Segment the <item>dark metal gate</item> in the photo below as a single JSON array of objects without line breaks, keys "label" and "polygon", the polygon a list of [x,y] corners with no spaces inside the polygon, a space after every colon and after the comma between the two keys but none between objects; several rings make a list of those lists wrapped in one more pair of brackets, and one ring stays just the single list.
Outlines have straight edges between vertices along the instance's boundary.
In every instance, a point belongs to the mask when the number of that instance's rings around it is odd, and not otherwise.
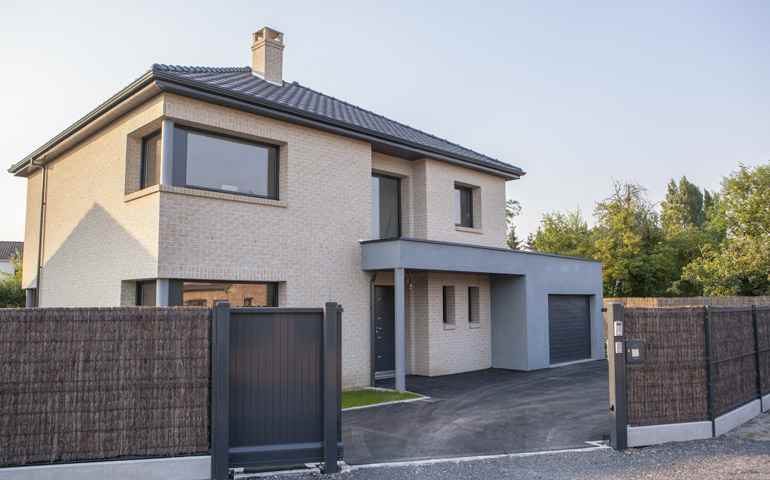
[{"label": "dark metal gate", "polygon": [[231,468],[248,469],[324,462],[326,473],[337,472],[337,460],[342,458],[340,399],[341,391],[340,321],[342,309],[335,303],[327,303],[325,309],[271,308],[230,308],[228,304],[216,305],[213,317],[211,419],[212,480],[225,480]]}]

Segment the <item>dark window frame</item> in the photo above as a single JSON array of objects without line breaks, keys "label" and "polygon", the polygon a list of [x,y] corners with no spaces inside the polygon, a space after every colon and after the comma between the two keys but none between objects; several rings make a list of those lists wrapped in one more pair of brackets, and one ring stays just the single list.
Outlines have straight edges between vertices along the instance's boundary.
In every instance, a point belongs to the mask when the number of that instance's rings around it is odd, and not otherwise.
[{"label": "dark window frame", "polygon": [[[233,135],[225,134],[182,125],[175,125],[173,135],[173,166],[172,185],[181,187],[248,197],[275,200],[280,200],[280,145],[260,142]],[[187,139],[186,134],[187,132],[233,142],[264,148],[268,150],[268,176],[270,176],[270,163],[274,164],[274,178],[268,178],[268,183],[273,183],[274,195],[261,195],[232,191],[197,185],[187,184]]]},{"label": "dark window frame", "polygon": [[[162,151],[162,134],[161,130],[157,130],[141,138],[141,141],[140,176],[139,189],[149,188],[149,187],[160,184],[160,179],[162,167],[161,163]],[[156,153],[156,160],[158,172],[158,177],[155,183],[148,184],[147,179],[147,160],[146,156],[147,152],[147,146],[150,141],[156,141],[161,140],[160,147]]]},{"label": "dark window frame", "polygon": [[402,236],[402,191],[401,193],[402,185],[402,178],[395,176],[376,172],[372,172],[372,177],[381,178],[385,178],[395,180],[397,184],[397,235],[394,237],[383,237],[381,231],[378,240],[389,240],[400,239]]},{"label": "dark window frame", "polygon": [[[157,306],[157,280],[153,279],[152,280],[136,281],[136,291],[135,306]],[[142,301],[143,299],[143,289],[152,284],[153,286],[153,290],[156,295],[152,305],[144,305]]]},{"label": "dark window frame", "polygon": [[477,286],[468,286],[467,292],[468,298],[468,322],[475,325],[480,323],[480,318],[473,318],[473,314],[474,304],[472,300],[474,297],[470,292],[475,292],[475,305],[478,313],[480,317],[480,288]]},{"label": "dark window frame", "polygon": [[[460,203],[458,207],[460,210],[460,222],[454,224],[457,226],[467,228],[474,228],[475,222],[473,207],[473,197],[475,188],[473,187],[460,184],[455,184],[454,189],[455,190],[460,192]],[[464,199],[468,201],[464,203]],[[467,208],[464,209],[464,204]]]},{"label": "dark window frame", "polygon": [[[456,315],[454,309],[455,292],[454,286],[446,285],[442,287],[442,321],[444,326],[448,325],[452,326],[456,324]],[[452,303],[451,307],[452,315],[451,322],[448,314],[450,309],[449,294],[451,292],[451,297]]]}]

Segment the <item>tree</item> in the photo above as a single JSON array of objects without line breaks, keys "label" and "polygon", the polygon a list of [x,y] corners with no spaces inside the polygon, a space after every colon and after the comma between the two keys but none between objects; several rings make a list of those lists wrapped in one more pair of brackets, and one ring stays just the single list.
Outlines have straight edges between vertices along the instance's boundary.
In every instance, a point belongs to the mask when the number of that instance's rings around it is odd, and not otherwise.
[{"label": "tree", "polygon": [[704,195],[698,187],[689,181],[683,175],[678,184],[672,178],[667,187],[667,193],[665,198],[661,205],[661,222],[663,230],[667,235],[674,234],[680,230],[692,227],[700,227],[705,223],[704,202]]},{"label": "tree", "polygon": [[21,287],[22,271],[20,258],[13,256],[12,263],[14,267],[14,275],[5,275],[5,278],[0,278],[0,308],[25,307],[25,292]]},{"label": "tree", "polygon": [[645,198],[645,189],[638,184],[614,182],[612,195],[596,205],[595,214],[597,219],[595,249],[595,258],[603,262],[604,284],[605,294],[613,296],[656,296],[665,291],[672,267],[666,260],[668,256],[660,247],[662,233],[658,224],[658,216],[650,202]]},{"label": "tree", "polygon": [[709,208],[707,231],[715,242],[705,245],[699,257],[685,267],[682,277],[702,286],[705,295],[757,295],[770,294],[770,163],[752,168],[741,165],[738,171],[724,179],[721,192]]},{"label": "tree", "polygon": [[510,249],[517,250],[522,247],[521,240],[517,237],[516,228],[514,221],[517,216],[521,213],[521,206],[519,202],[515,200],[509,199],[506,203],[505,211],[506,225],[507,232],[506,233],[506,241],[507,245]]},{"label": "tree", "polygon": [[587,222],[583,217],[579,209],[565,213],[560,212],[546,213],[543,217],[536,233],[527,240],[531,249],[540,252],[590,258],[594,258],[593,236]]},{"label": "tree", "polygon": [[685,296],[693,296],[702,294],[702,289],[696,284],[686,279],[681,278],[682,269],[700,255],[703,245],[708,240],[704,233],[703,226],[706,221],[706,202],[711,209],[715,198],[707,191],[701,191],[696,185],[690,182],[683,176],[678,183],[672,178],[667,187],[666,197],[661,204],[661,226],[665,243],[657,247],[664,264],[670,269],[671,279],[665,293],[670,295]]}]

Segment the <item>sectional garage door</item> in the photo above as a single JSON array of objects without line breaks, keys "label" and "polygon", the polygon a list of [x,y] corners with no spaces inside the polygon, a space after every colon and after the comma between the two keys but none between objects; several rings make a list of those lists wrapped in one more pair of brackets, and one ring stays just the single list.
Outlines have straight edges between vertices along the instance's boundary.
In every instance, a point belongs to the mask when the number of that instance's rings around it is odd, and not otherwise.
[{"label": "sectional garage door", "polygon": [[549,295],[549,328],[550,350],[550,363],[555,364],[590,358],[591,354],[589,300],[589,296],[577,295]]}]

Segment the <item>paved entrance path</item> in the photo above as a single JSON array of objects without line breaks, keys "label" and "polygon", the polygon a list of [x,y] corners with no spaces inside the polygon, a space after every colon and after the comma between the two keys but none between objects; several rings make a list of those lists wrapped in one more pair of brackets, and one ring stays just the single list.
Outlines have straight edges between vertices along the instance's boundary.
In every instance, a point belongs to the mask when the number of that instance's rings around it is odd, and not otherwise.
[{"label": "paved entrance path", "polygon": [[606,361],[595,361],[565,367],[527,372],[515,372],[495,369],[440,377],[407,377],[407,390],[431,396],[431,400],[352,411],[343,413],[343,434],[346,462],[351,465],[432,458],[468,456],[585,447],[585,442],[605,439],[609,435],[607,365]]}]

